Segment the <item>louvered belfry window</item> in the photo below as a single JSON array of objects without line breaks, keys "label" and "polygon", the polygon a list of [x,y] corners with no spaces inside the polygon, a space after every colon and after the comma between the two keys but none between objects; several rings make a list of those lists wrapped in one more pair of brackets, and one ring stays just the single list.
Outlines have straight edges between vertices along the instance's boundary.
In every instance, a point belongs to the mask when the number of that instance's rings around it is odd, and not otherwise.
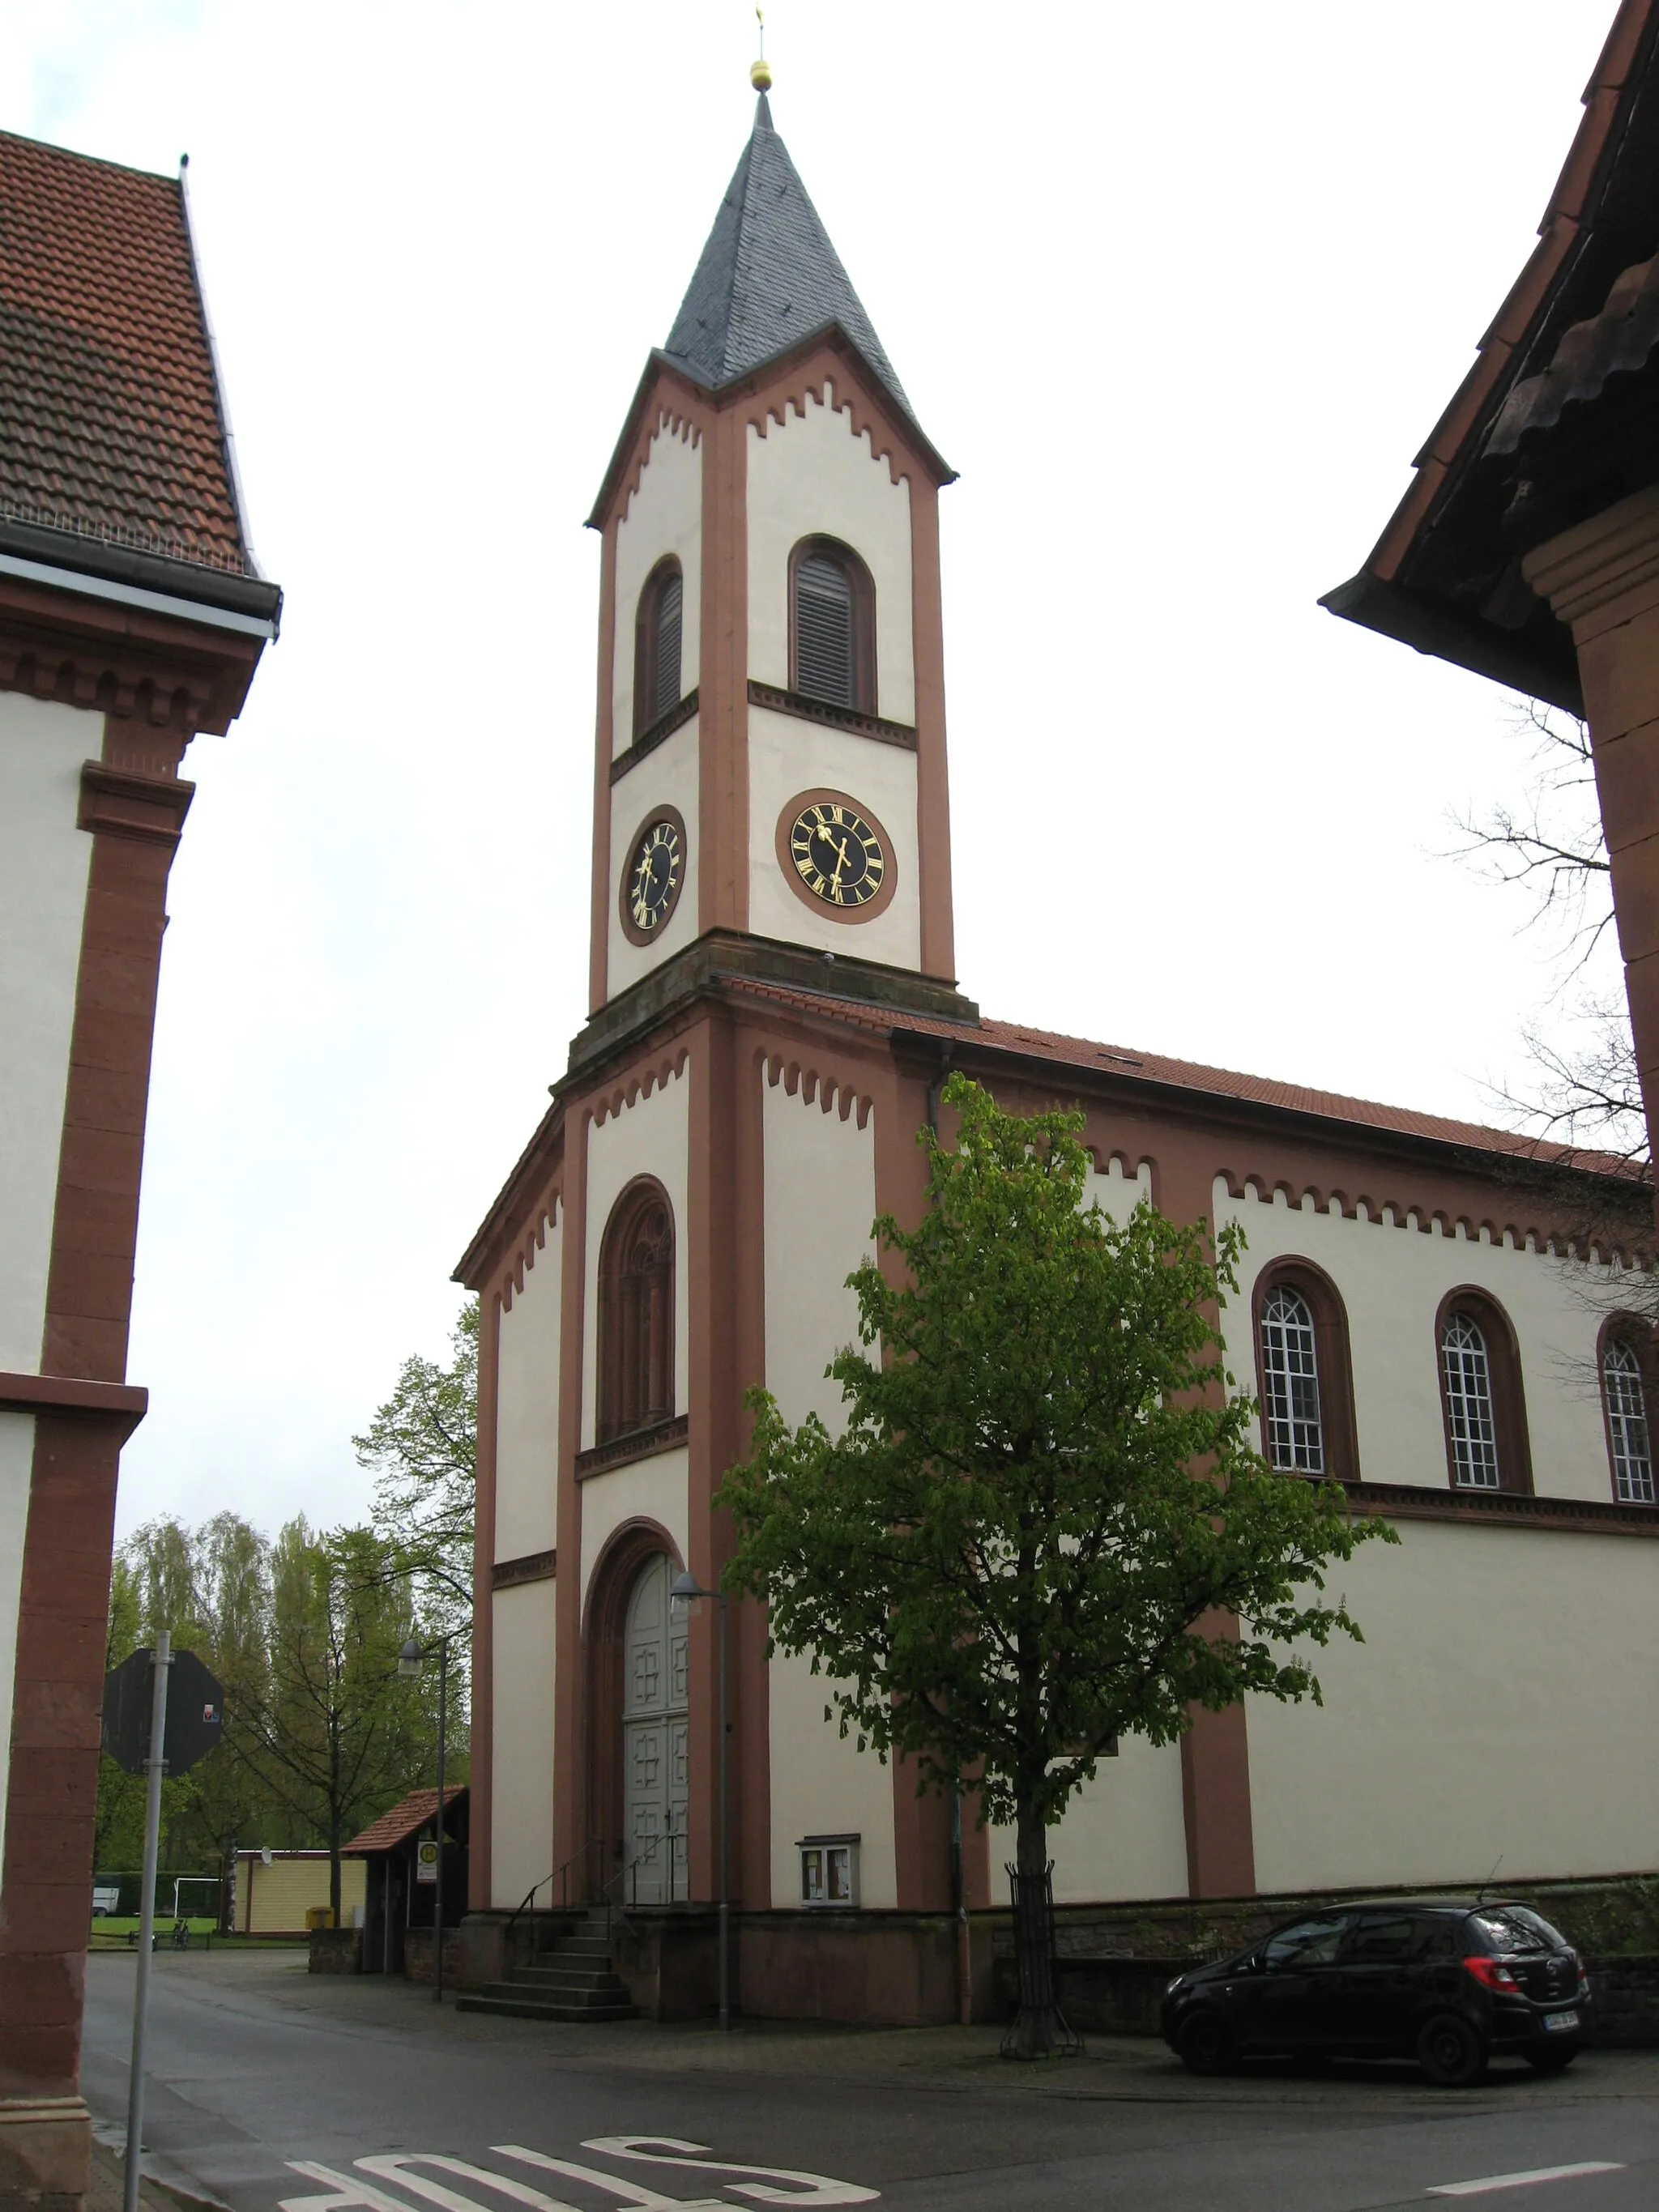
[{"label": "louvered belfry window", "polygon": [[657,563],[641,591],[636,623],[634,734],[640,735],[678,706],[682,695],[684,580],[679,563],[671,556]]},{"label": "louvered belfry window", "polygon": [[674,1233],[671,1205],[660,1185],[646,1178],[623,1193],[613,1211],[602,1243],[599,1269],[598,1443],[672,1418],[675,1408],[674,1359]]},{"label": "louvered belfry window", "polygon": [[864,564],[851,550],[833,540],[811,538],[797,545],[791,563],[791,689],[807,697],[858,712],[875,712],[872,628],[873,588]]}]

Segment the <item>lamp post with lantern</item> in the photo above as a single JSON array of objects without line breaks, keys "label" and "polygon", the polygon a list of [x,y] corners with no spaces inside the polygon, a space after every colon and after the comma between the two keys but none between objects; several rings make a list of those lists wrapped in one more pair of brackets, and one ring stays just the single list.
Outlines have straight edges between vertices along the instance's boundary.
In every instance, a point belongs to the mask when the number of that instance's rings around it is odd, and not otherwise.
[{"label": "lamp post with lantern", "polygon": [[729,1919],[729,1849],[727,1624],[728,1601],[725,1592],[703,1589],[688,1570],[676,1576],[669,1592],[671,1606],[685,1617],[698,1613],[704,1600],[713,1600],[717,1608],[718,1635],[717,1653],[719,1724],[718,1783],[720,1883],[718,1905],[719,2025],[723,2031],[731,2027]]},{"label": "lamp post with lantern", "polygon": [[400,1649],[397,1672],[404,1680],[418,1680],[423,1659],[435,1650],[440,1658],[437,1758],[436,1851],[434,1890],[434,2002],[441,2003],[443,1990],[443,1885],[446,1729],[449,1635],[437,1637],[423,1647],[411,1636]]}]

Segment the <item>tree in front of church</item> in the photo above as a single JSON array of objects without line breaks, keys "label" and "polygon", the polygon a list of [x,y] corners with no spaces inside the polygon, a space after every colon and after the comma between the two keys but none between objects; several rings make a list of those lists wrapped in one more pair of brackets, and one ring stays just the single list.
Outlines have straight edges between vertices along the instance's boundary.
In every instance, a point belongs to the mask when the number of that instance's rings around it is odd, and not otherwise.
[{"label": "tree in front of church", "polygon": [[478,1300],[468,1299],[455,1323],[447,1360],[411,1356],[404,1361],[392,1396],[379,1407],[365,1433],[352,1438],[359,1464],[374,1476],[374,1524],[392,1547],[398,1571],[414,1588],[423,1617],[435,1626],[465,1632],[471,1612],[477,1424]]},{"label": "tree in front of church", "polygon": [[792,1430],[767,1392],[753,1391],[751,1456],[728,1474],[720,1497],[738,1533],[725,1581],[765,1601],[773,1645],[812,1659],[843,1735],[916,1764],[921,1787],[970,1786],[983,1820],[1012,1827],[1020,2012],[1007,2048],[1023,2057],[1053,2050],[1061,2032],[1054,2002],[1048,1832],[1115,1738],[1135,1732],[1162,1746],[1181,1736],[1194,1706],[1219,1711],[1249,1693],[1295,1701],[1321,1694],[1307,1648],[1360,1633],[1344,1601],[1324,1601],[1325,1570],[1388,1528],[1346,1517],[1340,1488],[1274,1472],[1251,1446],[1254,1402],[1230,1392],[1215,1318],[1221,1293],[1235,1293],[1241,1234],[1230,1224],[1210,1254],[1200,1231],[1172,1224],[1144,1201],[1121,1226],[1083,1203],[1088,1164],[1075,1112],[1013,1116],[959,1074],[944,1091],[960,1126],[953,1148],[925,1128],[931,1201],[914,1231],[883,1217],[873,1231],[892,1272],[871,1261],[854,1274],[863,1340],[830,1362],[848,1410],[839,1439],[814,1414]]}]

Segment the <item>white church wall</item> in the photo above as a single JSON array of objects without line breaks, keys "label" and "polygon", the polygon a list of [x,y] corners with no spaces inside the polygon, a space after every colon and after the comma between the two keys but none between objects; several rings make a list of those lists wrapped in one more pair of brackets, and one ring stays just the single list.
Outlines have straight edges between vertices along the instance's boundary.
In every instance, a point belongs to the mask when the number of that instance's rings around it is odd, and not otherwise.
[{"label": "white church wall", "polygon": [[[1072,1800],[1062,1820],[1050,1832],[1056,1901],[1075,1902],[1184,1894],[1188,1887],[1183,1795],[1179,1746],[1153,1747],[1137,1736],[1123,1739],[1117,1758],[1102,1761],[1095,1778]],[[1080,1201],[1085,1210],[1097,1203],[1109,1220],[1121,1225],[1142,1197],[1151,1197],[1151,1171],[1144,1162],[1127,1175],[1121,1159],[1112,1156],[1103,1170],[1091,1166]],[[1015,1831],[994,1825],[988,1840],[993,1899],[1006,1897],[1006,1865],[1015,1857]]]},{"label": "white church wall", "polygon": [[915,719],[909,487],[906,478],[894,484],[887,459],[875,454],[869,433],[853,436],[851,409],[836,405],[833,386],[826,382],[830,404],[809,395],[803,415],[791,407],[785,422],[769,420],[765,436],[751,427],[747,441],[750,673],[756,680],[782,688],[788,686],[788,562],[793,546],[808,535],[830,535],[854,548],[867,566],[875,588],[878,712],[888,719],[911,725]]},{"label": "white church wall", "polygon": [[1250,1303],[1256,1279],[1267,1263],[1291,1254],[1323,1268],[1342,1297],[1349,1328],[1360,1472],[1365,1480],[1444,1487],[1449,1482],[1434,1325],[1441,1301],[1450,1290],[1467,1284],[1486,1291],[1510,1317],[1519,1347],[1534,1488],[1539,1495],[1609,1501],[1613,1495],[1596,1376],[1596,1338],[1611,1296],[1609,1270],[1577,1267],[1543,1252],[1340,1215],[1254,1195],[1235,1200],[1218,1178],[1213,1194],[1217,1221],[1237,1218],[1248,1237],[1237,1298],[1226,1315],[1228,1362],[1242,1391],[1257,1390]]},{"label": "white church wall", "polygon": [[689,435],[661,428],[653,441],[635,493],[617,531],[614,654],[612,677],[612,757],[626,750],[635,739],[633,693],[636,619],[641,587],[658,561],[671,553],[678,558],[683,572],[681,696],[687,695],[699,682],[701,582],[702,447]]},{"label": "white church wall", "polygon": [[[1054,1892],[1057,1904],[1185,1896],[1188,1883],[1180,1746],[1153,1747],[1137,1735],[1122,1738],[1117,1758],[1101,1760],[1095,1777],[1071,1802],[1060,1822],[1049,1832],[1049,1848],[1054,1862]],[[1014,1828],[993,1826],[988,1837],[993,1903],[1006,1902],[1006,1866],[1017,1856]]]},{"label": "white church wall", "polygon": [[[752,705],[750,708],[750,928],[755,934],[809,945],[834,953],[913,969],[921,964],[916,759],[908,750]],[[775,848],[778,820],[787,803],[804,791],[820,788],[841,791],[873,813],[890,845],[888,864],[897,870],[896,891],[886,909],[872,918],[848,924],[795,894],[786,879]]]},{"label": "white church wall", "polygon": [[1652,1604],[1654,1556],[1650,1540],[1406,1521],[1399,1548],[1370,1543],[1334,1576],[1367,1639],[1310,1653],[1325,1693],[1323,1708],[1250,1698],[1248,1723],[1256,1876],[1263,1891],[1350,1885],[1477,1882],[1498,1865],[1502,1883],[1649,1868],[1659,1831],[1659,1766],[1652,1758],[1650,1716],[1659,1698],[1659,1613]]},{"label": "white church wall", "polygon": [[556,1547],[560,1382],[562,1220],[547,1226],[542,1248],[532,1254],[523,1284],[500,1316],[495,1489],[495,1559],[520,1559]]},{"label": "white church wall", "polygon": [[[877,1210],[873,1113],[860,1130],[855,1114],[845,1120],[763,1078],[766,1382],[792,1424],[816,1411],[834,1435],[844,1427],[845,1410],[839,1389],[823,1371],[837,1350],[858,1341],[858,1306],[845,1278],[875,1250],[869,1232]],[[891,1770],[823,1719],[828,1686],[806,1658],[779,1656],[769,1666],[769,1729],[771,1776],[772,1901],[779,1908],[795,1901],[799,1878],[794,1844],[807,1834],[856,1833],[860,1837],[860,1898],[868,1908],[893,1908],[897,1903]]]},{"label": "white church wall", "polygon": [[689,1450],[683,1445],[589,1477],[580,1486],[581,1507],[580,1588],[585,1609],[593,1571],[611,1535],[631,1522],[647,1520],[659,1524],[672,1537],[682,1563],[690,1558]]},{"label": "white church wall", "polygon": [[[607,988],[612,998],[694,940],[698,933],[699,803],[699,717],[695,714],[610,790],[611,880],[608,893]],[[635,945],[623,928],[620,904],[625,877],[631,870],[634,842],[642,825],[664,807],[677,807],[686,827],[682,885],[674,911],[646,945]]]},{"label": "white church wall", "polygon": [[102,755],[102,715],[9,692],[0,696],[0,1222],[4,1224],[4,1251],[0,1261],[0,1369],[36,1373],[40,1364],[56,1188],[92,837],[76,828],[80,771],[84,760]]},{"label": "white church wall", "polygon": [[533,1886],[544,1881],[553,1867],[553,1813],[556,1648],[556,1583],[550,1578],[497,1590],[491,1598],[493,1657],[490,1872],[491,1905],[502,1910],[516,1906]]},{"label": "white church wall", "polygon": [[[14,1662],[20,1613],[21,1578],[34,1439],[34,1416],[14,1411],[0,1411],[0,1745],[9,1746],[14,1692]],[[0,1863],[3,1861],[9,1759],[0,1757]]]},{"label": "white church wall", "polygon": [[675,1312],[676,1412],[686,1412],[689,1349],[687,1216],[689,1138],[689,1061],[647,1095],[643,1094],[588,1130],[583,1327],[581,1449],[590,1449],[595,1442],[597,1380],[597,1291],[599,1251],[611,1208],[624,1187],[640,1175],[653,1175],[664,1187],[673,1211],[678,1291]]}]

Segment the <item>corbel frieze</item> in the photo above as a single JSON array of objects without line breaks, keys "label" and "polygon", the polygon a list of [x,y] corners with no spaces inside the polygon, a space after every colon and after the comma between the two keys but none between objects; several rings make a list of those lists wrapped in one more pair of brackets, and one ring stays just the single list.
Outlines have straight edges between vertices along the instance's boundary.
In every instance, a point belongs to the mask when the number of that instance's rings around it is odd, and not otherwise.
[{"label": "corbel frieze", "polygon": [[0,690],[21,691],[190,738],[200,730],[223,735],[244,702],[264,642],[260,638],[197,628],[183,621],[89,598],[83,599],[0,575]]}]

